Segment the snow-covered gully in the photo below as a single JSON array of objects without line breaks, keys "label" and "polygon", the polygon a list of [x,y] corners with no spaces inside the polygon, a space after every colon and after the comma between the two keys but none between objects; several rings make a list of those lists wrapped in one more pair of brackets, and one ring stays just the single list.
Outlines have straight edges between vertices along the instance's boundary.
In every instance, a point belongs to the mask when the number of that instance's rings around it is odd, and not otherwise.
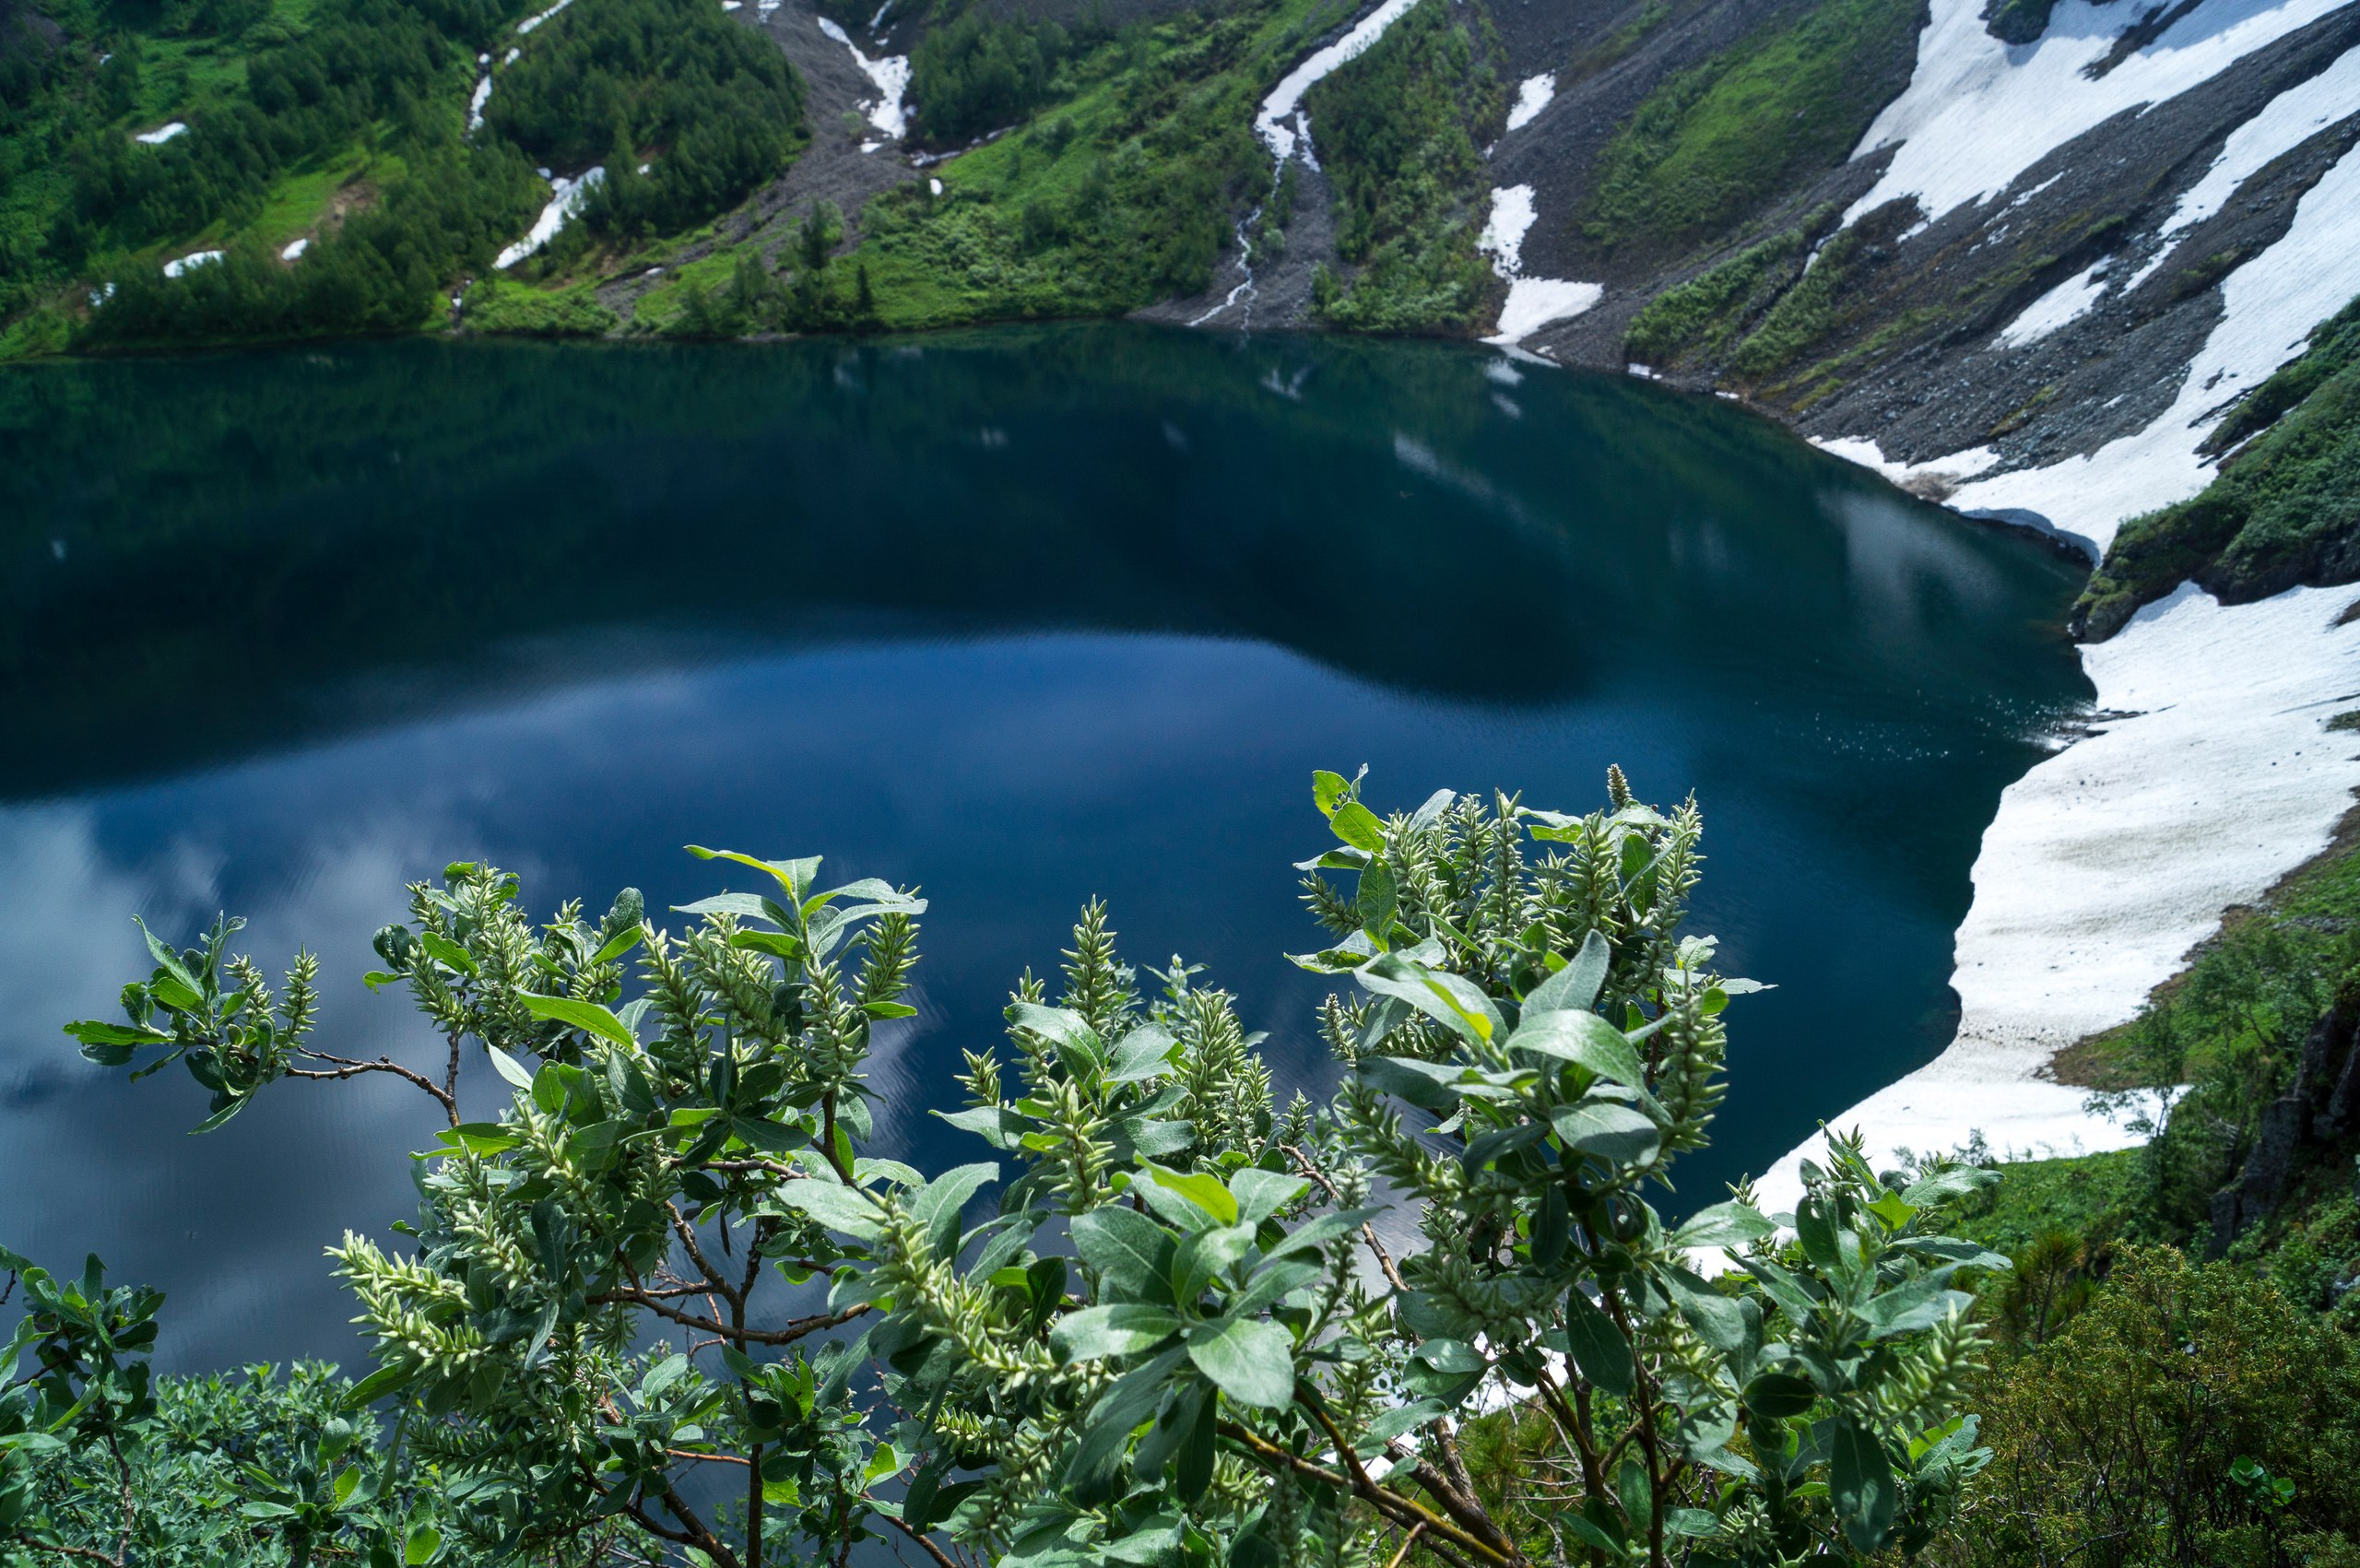
[{"label": "snow-covered gully", "polygon": [[[2006,791],[1973,871],[1975,900],[1958,937],[1953,984],[1964,1010],[1956,1039],[1938,1060],[1828,1121],[1866,1129],[1873,1149],[1952,1148],[1979,1130],[1994,1148],[2066,1152],[2127,1145],[2130,1132],[2084,1110],[2082,1092],[2044,1079],[2056,1050],[2130,1019],[2233,905],[2249,902],[2324,846],[2360,787],[2360,756],[2327,722],[2360,700],[2360,626],[2343,622],[2360,589],[2295,589],[2261,603],[2225,607],[2189,584],[2081,655],[2105,721]],[[1980,0],[1935,0],[1910,88],[1873,123],[1857,157],[1893,147],[1891,164],[1852,211],[1914,195],[1926,219],[2002,193],[2040,159],[2107,117],[2173,98],[2332,9],[2344,0],[2201,0],[2155,39],[2093,77],[2128,20],[2081,0],[2062,0],[2037,44],[2010,49],[1984,30]],[[2301,351],[2307,333],[2360,289],[2349,260],[2360,246],[2360,150],[2342,156],[2303,197],[2284,236],[2224,279],[2222,317],[2189,365],[2173,404],[2137,432],[2059,462],[2003,471],[2000,454],[1985,446],[1912,465],[1890,463],[1870,438],[1819,442],[1901,483],[1939,477],[1955,509],[2050,531],[2096,560],[2128,518],[2196,494],[2217,471],[2198,448],[2236,398]],[[2232,202],[2244,181],[2360,103],[2360,49],[2273,100],[2232,135],[2159,231],[2166,248],[2118,281],[2096,266],[2060,284],[2000,330],[1996,349],[2024,348],[2144,280],[2189,228]],[[1781,1160],[1763,1186],[1774,1205],[1792,1201],[1811,1142]]]}]

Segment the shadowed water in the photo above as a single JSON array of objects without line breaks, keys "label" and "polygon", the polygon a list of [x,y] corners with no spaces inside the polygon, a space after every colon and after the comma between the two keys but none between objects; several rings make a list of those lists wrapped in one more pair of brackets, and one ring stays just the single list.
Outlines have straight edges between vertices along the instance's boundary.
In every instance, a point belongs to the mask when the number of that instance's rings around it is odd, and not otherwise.
[{"label": "shadowed water", "polygon": [[2062,559],[1906,498],[1733,408],[1440,345],[1214,338],[1099,325],[873,344],[617,350],[409,343],[303,353],[36,367],[0,375],[0,1241],[63,1266],[88,1249],[171,1292],[164,1359],[181,1366],[352,1349],[320,1251],[348,1225],[380,1232],[409,1209],[407,1160],[440,1119],[406,1087],[283,1085],[219,1133],[189,1139],[203,1097],[183,1076],[131,1086],[78,1060],[58,1030],[146,969],[130,915],[183,936],[219,907],[251,916],[246,947],[272,965],[305,942],[324,960],[326,1049],[431,1058],[438,1045],[399,996],[362,991],[369,933],[403,914],[402,884],[463,856],[517,868],[535,911],[639,884],[655,909],[735,883],[678,852],[685,842],[830,858],[829,873],[923,883],[922,1015],[880,1042],[881,1149],[936,1169],[988,1152],[922,1112],[951,1102],[959,1048],[986,1045],[1016,975],[1053,967],[1078,904],[1104,894],[1136,964],[1183,953],[1235,991],[1286,1085],[1321,1093],[1331,1074],[1308,1025],[1324,984],[1281,958],[1315,945],[1289,865],[1323,846],[1309,771],[1366,764],[1378,808],[1412,806],[1436,787],[1508,787],[1550,808],[1591,808],[1613,760],[1648,799],[1701,798],[1710,859],[1693,927],[1720,935],[1727,967],[1780,986],[1733,1009],[1733,1091],[1712,1151],[1683,1162],[1682,1202],[1705,1201],[1947,1039],[1951,937],[1996,797],[2087,691],[2057,626],[2079,583]]}]

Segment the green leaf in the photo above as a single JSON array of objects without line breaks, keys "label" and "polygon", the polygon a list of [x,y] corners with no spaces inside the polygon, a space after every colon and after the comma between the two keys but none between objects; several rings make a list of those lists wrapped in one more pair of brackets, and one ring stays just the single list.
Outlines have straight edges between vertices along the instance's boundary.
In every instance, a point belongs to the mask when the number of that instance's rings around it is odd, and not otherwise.
[{"label": "green leaf", "polygon": [[116,1025],[95,1020],[85,1020],[67,1024],[63,1032],[87,1045],[96,1044],[131,1046],[171,1043],[174,1037],[168,1032],[145,1026]]},{"label": "green leaf", "polygon": [[405,1541],[404,1561],[407,1568],[421,1568],[432,1559],[442,1541],[441,1531],[430,1524],[420,1524],[408,1531]]},{"label": "green leaf", "polygon": [[1575,1288],[1566,1293],[1566,1329],[1571,1358],[1586,1378],[1601,1389],[1619,1397],[1628,1397],[1634,1385],[1634,1362],[1628,1342],[1609,1315],[1583,1291]]},{"label": "green leaf", "polygon": [[435,932],[426,931],[419,934],[419,942],[431,955],[449,969],[473,976],[479,973],[479,966],[472,955],[457,943]]},{"label": "green leaf", "polygon": [[1156,1024],[1143,1024],[1126,1034],[1114,1049],[1106,1077],[1109,1085],[1137,1082],[1166,1075],[1172,1068],[1172,1058],[1178,1043],[1169,1032]]},{"label": "green leaf", "polygon": [[609,1009],[598,1004],[530,993],[520,993],[520,998],[537,1018],[559,1021],[628,1048],[637,1046],[633,1035]]},{"label": "green leaf", "polygon": [[1772,1235],[1776,1229],[1759,1210],[1750,1206],[1727,1201],[1697,1211],[1671,1235],[1669,1244],[1679,1250],[1741,1245]]},{"label": "green leaf", "polygon": [[1356,913],[1363,929],[1381,943],[1385,934],[1391,929],[1398,904],[1398,890],[1394,875],[1381,860],[1371,865],[1361,876],[1356,897]]},{"label": "green leaf", "polygon": [[1310,1189],[1309,1178],[1266,1171],[1254,1166],[1244,1166],[1231,1176],[1228,1185],[1236,1201],[1237,1223],[1257,1225],[1295,1202]]},{"label": "green leaf", "polygon": [[1384,824],[1364,806],[1356,801],[1346,801],[1338,806],[1329,818],[1330,826],[1339,839],[1348,845],[1374,854],[1381,852],[1385,846]]},{"label": "green leaf", "polygon": [[1562,1009],[1535,1013],[1528,1009],[1519,1027],[1507,1038],[1510,1050],[1526,1050],[1555,1059],[1574,1062],[1610,1080],[1632,1088],[1646,1089],[1645,1067],[1639,1053],[1620,1032],[1599,1015],[1585,1010]]},{"label": "green leaf", "polygon": [[1575,957],[1534,988],[1522,1001],[1525,1017],[1555,1010],[1587,1011],[1595,1006],[1598,995],[1611,965],[1611,946],[1599,930],[1591,929]]},{"label": "green leaf", "polygon": [[861,1003],[862,1011],[872,1020],[880,1021],[917,1016],[918,1008],[909,1004],[882,1000]]},{"label": "green leaf", "polygon": [[1180,1317],[1162,1307],[1140,1303],[1119,1303],[1085,1308],[1059,1319],[1050,1335],[1052,1345],[1063,1361],[1090,1361],[1150,1351],[1182,1328]]},{"label": "green leaf", "polygon": [[1082,1262],[1098,1275],[1107,1293],[1132,1299],[1159,1295],[1170,1298],[1169,1272],[1176,1244],[1175,1238],[1146,1215],[1123,1207],[1100,1206],[1073,1220],[1070,1233]]},{"label": "green leaf", "polygon": [[1186,1347],[1190,1359],[1224,1394],[1242,1403],[1268,1408],[1283,1407],[1292,1401],[1294,1382],[1292,1338],[1283,1326],[1263,1318],[1226,1317],[1191,1331]]},{"label": "green leaf", "polygon": [[1094,1076],[1103,1071],[1106,1066],[1104,1043],[1080,1015],[1068,1009],[1049,1008],[1028,1002],[1012,1003],[1004,1013],[1009,1023],[1048,1039],[1057,1049],[1058,1055],[1069,1070]]},{"label": "green leaf", "polygon": [[1205,1172],[1180,1174],[1148,1162],[1139,1169],[1156,1188],[1177,1196],[1220,1225],[1228,1226],[1239,1223],[1240,1211],[1237,1200],[1218,1178]]},{"label": "green leaf", "polygon": [[1351,784],[1339,773],[1324,770],[1316,770],[1313,775],[1315,804],[1323,816],[1331,818],[1339,806],[1349,798]]},{"label": "green leaf", "polygon": [[1847,1538],[1857,1550],[1869,1555],[1882,1550],[1890,1535],[1896,1507],[1896,1490],[1888,1456],[1876,1438],[1847,1416],[1836,1422],[1832,1439],[1831,1496]]},{"label": "green leaf", "polygon": [[1421,1108],[1441,1113],[1456,1104],[1458,1097],[1454,1086],[1465,1069],[1457,1063],[1440,1063],[1405,1057],[1364,1056],[1356,1064],[1355,1072],[1373,1087]]},{"label": "green leaf", "polygon": [[1617,1102],[1592,1099],[1559,1108],[1552,1114],[1552,1126],[1566,1148],[1624,1164],[1644,1164],[1653,1161],[1659,1147],[1661,1133],[1654,1122],[1641,1113]]},{"label": "green leaf", "polygon": [[1093,1406],[1068,1472],[1068,1481],[1084,1503],[1103,1499],[1129,1445],[1130,1434],[1152,1418],[1173,1372],[1181,1364],[1186,1351],[1178,1346],[1118,1379]]},{"label": "green leaf", "polygon": [[997,1180],[1001,1170],[997,1162],[979,1162],[958,1167],[935,1179],[909,1199],[910,1216],[926,1230],[934,1256],[947,1260],[956,1256],[960,1233],[959,1223],[963,1207],[982,1185]]},{"label": "green leaf", "polygon": [[764,872],[773,878],[798,905],[808,891],[821,862],[821,857],[814,856],[783,862],[770,862],[733,851],[716,851],[690,844],[684,846],[689,853],[703,860],[723,859]]},{"label": "green leaf", "polygon": [[1817,1401],[1817,1392],[1807,1379],[1791,1373],[1772,1371],[1761,1373],[1745,1385],[1742,1395],[1745,1405],[1754,1414],[1776,1420],[1784,1420],[1806,1414]]},{"label": "green leaf", "polygon": [[1680,1312],[1707,1344],[1725,1354],[1734,1354],[1743,1350],[1748,1341],[1745,1314],[1739,1302],[1715,1291],[1706,1281],[1687,1269],[1675,1266],[1665,1268],[1660,1277]]},{"label": "green leaf", "polygon": [[1383,954],[1355,972],[1362,986],[1374,992],[1398,997],[1472,1043],[1489,1043],[1499,1032],[1503,1021],[1487,996],[1470,981],[1451,972],[1434,970],[1398,954]]},{"label": "green leaf", "polygon": [[873,1240],[881,1234],[881,1211],[868,1197],[829,1178],[815,1177],[787,1183],[778,1189],[779,1200],[829,1230],[864,1240]]},{"label": "green leaf", "polygon": [[516,1089],[530,1091],[534,1085],[534,1074],[513,1056],[498,1047],[487,1044],[485,1048],[491,1062],[500,1076]]}]

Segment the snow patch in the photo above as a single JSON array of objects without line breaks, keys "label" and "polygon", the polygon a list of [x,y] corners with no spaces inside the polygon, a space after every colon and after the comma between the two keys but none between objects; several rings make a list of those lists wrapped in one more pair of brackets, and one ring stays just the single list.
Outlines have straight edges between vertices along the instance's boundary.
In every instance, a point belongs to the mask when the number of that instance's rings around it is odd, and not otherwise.
[{"label": "snow patch", "polygon": [[2109,53],[2118,34],[2135,20],[2134,8],[2083,0],[2059,0],[2043,37],[2031,45],[2010,46],[1989,34],[1984,23],[1985,0],[1933,0],[1910,85],[1870,124],[1854,158],[1899,144],[1885,174],[1846,214],[1846,222],[1897,196],[1915,195],[1929,219],[2002,191],[2048,153],[2117,113],[2170,99],[2211,78],[2249,53],[2338,8],[2345,0],[2203,0],[2156,40],[2094,80],[2083,71]]},{"label": "snow patch", "polygon": [[2090,312],[2106,287],[2096,276],[2106,264],[2103,260],[2053,288],[2031,303],[1998,335],[1994,344],[2000,348],[2019,348],[2041,339]]},{"label": "snow patch", "polygon": [[1498,346],[1516,344],[1546,324],[1582,314],[1595,306],[1604,295],[1601,284],[1546,278],[1519,277],[1511,282],[1508,299],[1503,308],[1495,333],[1484,341]]},{"label": "snow patch", "polygon": [[[900,139],[906,135],[906,115],[903,102],[912,71],[907,56],[890,56],[872,60],[855,45],[841,25],[822,16],[817,21],[824,35],[849,50],[857,67],[876,85],[882,98],[867,110],[867,119],[887,139]],[[866,144],[862,150],[874,151],[876,144]]]},{"label": "snow patch", "polygon": [[566,8],[572,0],[556,0],[551,6],[519,23],[516,29],[519,35],[528,34]]},{"label": "snow patch", "polygon": [[1492,255],[1494,270],[1504,278],[1521,270],[1521,243],[1537,217],[1533,188],[1529,183],[1494,189],[1487,222],[1477,242],[1478,251]]},{"label": "snow patch", "polygon": [[581,208],[592,188],[605,181],[604,166],[593,166],[575,180],[560,176],[552,180],[553,195],[525,236],[502,252],[494,265],[503,271],[532,255],[552,240]]},{"label": "snow patch", "polygon": [[1519,86],[1516,100],[1510,110],[1505,122],[1505,132],[1512,133],[1531,123],[1553,98],[1556,88],[1556,76],[1552,72],[1527,78]]},{"label": "snow patch", "polygon": [[1888,461],[1876,441],[1861,438],[1810,438],[1810,442],[1831,454],[1876,471],[1891,483],[1904,489],[1929,482],[1956,484],[1983,472],[2000,461],[2000,453],[1987,445],[1916,464]]},{"label": "snow patch", "polygon": [[224,259],[225,253],[221,250],[215,249],[198,252],[164,263],[161,270],[166,278],[178,278],[192,268],[220,264]]},{"label": "snow patch", "polygon": [[1300,145],[1306,162],[1317,168],[1311,147],[1308,120],[1300,112],[1301,100],[1314,85],[1374,45],[1392,24],[1415,6],[1419,0],[1385,0],[1338,41],[1313,53],[1296,65],[1263,100],[1254,124],[1256,131],[1280,163],[1295,155]]},{"label": "snow patch", "polygon": [[[2360,780],[2353,742],[2324,728],[2346,693],[2360,690],[2360,628],[2334,623],[2360,595],[2352,588],[2296,588],[2258,604],[2226,607],[2191,584],[2140,611],[2115,639],[2082,649],[2100,711],[2130,713],[2039,764],[2005,791],[1974,867],[1974,903],[1958,935],[1953,984],[1964,1008],[1956,1040],[1936,1061],[1832,1119],[1832,1127],[1865,1126],[1875,1158],[1899,1147],[1946,1151],[1979,1130],[1996,1149],[2093,1151],[2137,1142],[2128,1131],[2082,1111],[2083,1091],[2036,1079],[2058,1048],[2130,1020],[2233,904],[2253,902],[2288,867],[2325,849]],[[1761,1185],[1766,1208],[1791,1206],[1809,1144],[1782,1158]]]},{"label": "snow patch", "polygon": [[2277,243],[2228,276],[2222,285],[2224,313],[2190,365],[2175,403],[2146,428],[2084,455],[1983,479],[1961,489],[1950,502],[1961,511],[2035,515],[2098,559],[2125,519],[2192,496],[2212,478],[2212,468],[2195,448],[2236,395],[2250,390],[2302,348],[2307,333],[2348,301],[2354,289],[2350,262],[2353,235],[2360,233],[2360,150],[2344,155],[2301,199],[2287,232]]},{"label": "snow patch", "polygon": [[1592,283],[1521,276],[1521,245],[1537,215],[1529,183],[1493,189],[1490,214],[1477,242],[1478,250],[1491,256],[1494,273],[1510,284],[1494,335],[1485,340],[1495,345],[1514,345],[1549,323],[1580,314],[1595,306],[1603,296],[1602,285]]},{"label": "snow patch", "polygon": [[283,248],[280,253],[282,261],[291,263],[301,258],[307,251],[311,242],[309,238],[298,238]]},{"label": "snow patch", "polygon": [[136,135],[133,139],[139,144],[154,146],[165,144],[184,134],[190,129],[184,122],[172,121],[154,130]]},{"label": "snow patch", "polygon": [[472,132],[480,128],[484,123],[486,107],[493,88],[492,77],[488,73],[479,81],[471,98],[467,117],[467,129]]}]

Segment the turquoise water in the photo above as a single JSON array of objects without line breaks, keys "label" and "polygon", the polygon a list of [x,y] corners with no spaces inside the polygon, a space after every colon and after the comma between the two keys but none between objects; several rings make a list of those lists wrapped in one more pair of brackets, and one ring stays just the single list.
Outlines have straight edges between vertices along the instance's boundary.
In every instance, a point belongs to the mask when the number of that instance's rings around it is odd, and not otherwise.
[{"label": "turquoise water", "polygon": [[638,884],[658,909],[715,890],[682,843],[830,856],[831,870],[925,884],[924,1011],[879,1051],[886,1150],[938,1168],[984,1151],[926,1116],[1026,966],[1050,969],[1082,900],[1105,895],[1134,963],[1184,954],[1235,991],[1284,1081],[1318,1094],[1329,1075],[1309,1024],[1322,984],[1281,959],[1311,939],[1290,866],[1323,843],[1308,772],[1366,764],[1378,806],[1411,806],[1436,787],[1519,789],[1530,805],[1588,809],[1612,760],[1647,798],[1700,797],[1710,858],[1693,925],[1720,935],[1729,967],[1779,985],[1733,1014],[1733,1091],[1712,1150],[1683,1164],[1682,1198],[1699,1202],[1938,1049],[1951,1027],[1950,950],[1977,842],[2002,789],[2088,693],[2059,626],[2079,578],[2045,548],[1917,503],[1732,407],[1454,346],[1207,336],[1080,325],[888,343],[632,350],[404,343],[311,352],[32,367],[0,377],[0,1179],[12,1195],[0,1241],[61,1264],[88,1250],[171,1292],[164,1359],[181,1366],[351,1349],[319,1251],[348,1225],[380,1232],[409,1208],[406,1160],[439,1123],[414,1090],[289,1083],[220,1133],[190,1139],[202,1098],[182,1077],[130,1086],[78,1061],[57,1026],[100,1013],[143,964],[130,916],[183,934],[222,907],[251,917],[246,947],[272,964],[306,942],[324,959],[328,1048],[357,1056],[437,1049],[399,997],[362,991],[369,933],[403,914],[402,883],[465,856],[517,868],[537,910]]}]

